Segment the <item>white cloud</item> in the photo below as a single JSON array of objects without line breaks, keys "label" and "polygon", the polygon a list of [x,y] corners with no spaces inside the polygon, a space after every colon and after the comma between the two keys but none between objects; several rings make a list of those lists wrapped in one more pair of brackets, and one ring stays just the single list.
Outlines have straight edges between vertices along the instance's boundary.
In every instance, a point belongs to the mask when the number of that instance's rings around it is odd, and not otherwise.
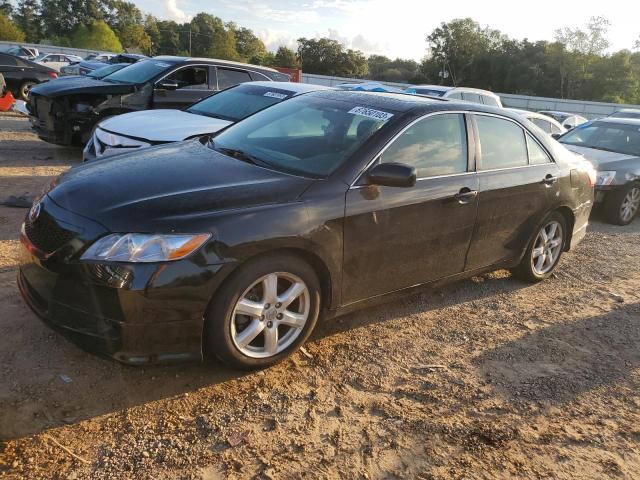
[{"label": "white cloud", "polygon": [[164,0],[164,9],[168,18],[177,22],[185,22],[190,20],[191,16],[187,15],[184,10],[178,7],[177,0]]},{"label": "white cloud", "polygon": [[263,42],[269,51],[275,52],[281,46],[285,46],[295,51],[297,50],[297,38],[293,37],[289,32],[285,31],[268,28],[253,31]]}]

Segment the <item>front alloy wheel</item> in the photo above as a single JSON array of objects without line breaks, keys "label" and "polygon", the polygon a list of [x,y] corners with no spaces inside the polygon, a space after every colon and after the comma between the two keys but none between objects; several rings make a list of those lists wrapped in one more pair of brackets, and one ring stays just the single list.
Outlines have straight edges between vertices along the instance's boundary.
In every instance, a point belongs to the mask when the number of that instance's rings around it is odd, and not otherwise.
[{"label": "front alloy wheel", "polygon": [[215,295],[205,319],[205,350],[213,354],[230,366],[241,369],[263,368],[274,364],[291,354],[308,338],[318,319],[321,299],[319,280],[313,268],[301,258],[295,255],[284,253],[266,255],[248,261],[227,277]]},{"label": "front alloy wheel", "polygon": [[623,226],[631,223],[640,209],[640,185],[636,184],[631,184],[619,190],[608,192],[605,198],[604,210],[608,221],[614,224]]}]

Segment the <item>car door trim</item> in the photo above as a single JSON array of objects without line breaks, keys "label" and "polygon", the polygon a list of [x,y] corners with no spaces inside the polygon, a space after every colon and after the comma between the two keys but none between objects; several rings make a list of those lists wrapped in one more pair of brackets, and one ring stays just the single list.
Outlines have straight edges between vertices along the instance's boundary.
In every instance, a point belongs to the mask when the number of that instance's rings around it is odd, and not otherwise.
[{"label": "car door trim", "polygon": [[474,174],[477,160],[476,157],[477,153],[475,137],[470,130],[471,125],[468,120],[469,111],[459,110],[448,110],[427,113],[413,120],[404,127],[390,139],[356,176],[355,180],[350,184],[349,188],[352,189],[365,187],[368,185],[356,185],[376,161],[377,162],[384,153],[400,136],[417,123],[429,117],[447,114],[462,114],[465,124],[465,131],[467,138],[467,172],[460,172],[451,174],[423,177],[417,178],[418,181],[436,178],[442,178],[461,175]]}]

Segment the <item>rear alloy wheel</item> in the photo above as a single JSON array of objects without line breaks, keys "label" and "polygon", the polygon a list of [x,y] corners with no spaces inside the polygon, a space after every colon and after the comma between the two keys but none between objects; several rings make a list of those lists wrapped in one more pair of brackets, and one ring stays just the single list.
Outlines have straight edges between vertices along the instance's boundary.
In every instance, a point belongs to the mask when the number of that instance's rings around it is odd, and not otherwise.
[{"label": "rear alloy wheel", "polygon": [[631,223],[640,209],[640,185],[634,184],[617,191],[611,191],[606,195],[604,207],[606,216],[608,221],[614,224],[623,226]]},{"label": "rear alloy wheel", "polygon": [[514,274],[520,278],[528,281],[535,282],[545,279],[550,275],[557,265],[565,246],[566,236],[566,222],[563,216],[557,212],[553,212],[544,221],[531,242],[521,262],[514,270]]},{"label": "rear alloy wheel", "polygon": [[297,257],[288,255],[267,256],[242,266],[226,280],[217,295],[207,316],[206,341],[211,352],[231,366],[242,369],[262,368],[276,363],[290,354],[304,342],[311,332],[318,318],[320,299],[319,283],[313,268]]},{"label": "rear alloy wheel", "polygon": [[28,100],[28,95],[32,87],[36,85],[36,83],[32,81],[27,81],[20,85],[19,93],[20,99],[26,101]]}]

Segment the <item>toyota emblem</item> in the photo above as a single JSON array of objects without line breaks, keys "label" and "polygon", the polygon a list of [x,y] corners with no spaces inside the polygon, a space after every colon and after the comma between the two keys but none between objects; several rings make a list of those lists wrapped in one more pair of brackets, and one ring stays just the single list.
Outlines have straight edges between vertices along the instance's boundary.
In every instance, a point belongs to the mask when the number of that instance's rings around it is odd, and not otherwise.
[{"label": "toyota emblem", "polygon": [[38,200],[38,202],[34,203],[29,212],[28,217],[28,218],[31,223],[35,222],[38,218],[40,214],[41,210],[41,204]]}]

